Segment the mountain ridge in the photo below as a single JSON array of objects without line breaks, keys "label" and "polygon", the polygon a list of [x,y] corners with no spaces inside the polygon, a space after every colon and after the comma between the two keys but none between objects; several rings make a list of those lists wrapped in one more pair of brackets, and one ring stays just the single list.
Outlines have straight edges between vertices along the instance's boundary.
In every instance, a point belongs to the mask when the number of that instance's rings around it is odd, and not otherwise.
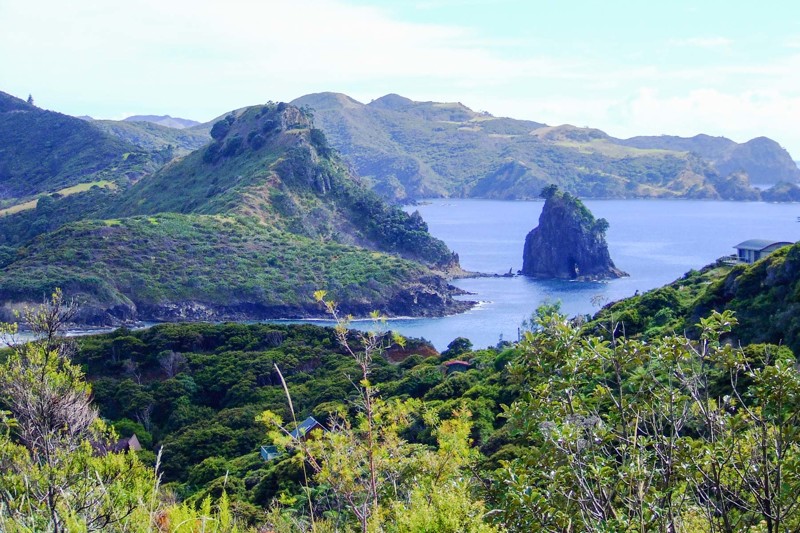
[{"label": "mountain ridge", "polygon": [[[596,128],[579,128],[569,125],[550,126],[542,123],[495,116],[485,112],[476,112],[460,103],[416,102],[396,94],[389,94],[364,104],[344,94],[327,92],[310,94],[293,100],[294,105],[311,107],[320,127],[329,136],[331,144],[350,160],[360,175],[371,182],[374,189],[390,200],[403,201],[442,196],[517,199],[535,198],[539,190],[550,184],[582,197],[633,198],[706,198],[752,200],[761,196],[750,184],[765,185],[800,182],[800,173],[785,150],[772,140],[758,137],[740,145],[731,140],[701,134],[691,138],[666,136],[617,139]],[[744,173],[747,179],[730,180],[731,176]]]}]

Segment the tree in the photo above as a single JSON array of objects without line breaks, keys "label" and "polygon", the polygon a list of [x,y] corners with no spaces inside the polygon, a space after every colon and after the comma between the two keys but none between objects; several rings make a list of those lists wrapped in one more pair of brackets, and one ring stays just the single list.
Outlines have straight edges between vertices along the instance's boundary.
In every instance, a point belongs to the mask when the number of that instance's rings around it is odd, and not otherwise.
[{"label": "tree", "polygon": [[[341,346],[356,362],[361,374],[354,383],[357,393],[354,418],[343,412],[334,413],[328,421],[328,432],[317,431],[308,437],[290,433],[278,416],[267,411],[259,418],[272,429],[272,442],[298,453],[297,458],[311,467],[318,488],[312,491],[307,481],[305,489],[310,506],[312,529],[317,530],[314,516],[322,513],[334,518],[333,526],[345,531],[353,519],[363,533],[368,531],[495,532],[495,528],[485,523],[483,502],[472,500],[472,484],[467,469],[477,457],[470,440],[470,413],[464,409],[456,412],[451,420],[441,421],[431,412],[426,412],[418,400],[382,400],[370,380],[373,360],[380,355],[390,340],[379,331],[355,332],[348,331],[349,317],[340,317],[334,303],[325,300],[325,292],[319,291],[315,295],[337,322],[335,332]],[[400,436],[421,412],[438,441],[437,449],[409,443]],[[330,488],[329,501],[318,497],[312,506],[312,492],[318,493],[321,486]],[[286,387],[287,396],[291,407],[291,398]],[[403,342],[395,336],[392,342]]]},{"label": "tree", "polygon": [[510,430],[524,446],[518,458],[505,462],[494,493],[503,524],[512,529],[533,525],[544,532],[571,529],[630,531],[683,531],[692,523],[702,530],[732,532],[762,526],[768,533],[795,529],[800,523],[800,432],[797,428],[800,409],[800,378],[790,351],[777,348],[737,349],[721,340],[737,322],[729,311],[700,320],[698,341],[675,335],[655,338],[645,342],[618,337],[610,340],[582,335],[579,329],[559,314],[539,317],[539,330],[527,333],[520,347],[525,351],[509,371],[523,389],[520,399],[505,410]]},{"label": "tree", "polygon": [[544,199],[548,199],[555,195],[558,191],[558,186],[554,184],[550,184],[543,188],[540,192],[539,196]]},{"label": "tree", "polygon": [[[90,389],[80,368],[70,361],[71,345],[62,341],[58,335],[74,310],[71,304],[66,304],[58,289],[48,302],[23,313],[27,325],[38,337],[32,343],[13,345],[11,352],[0,367],[0,401],[9,411],[0,416],[0,463],[3,467],[2,490],[0,494],[0,529],[6,530],[6,524],[16,524],[12,531],[43,530],[58,532],[77,529],[95,531],[102,530],[129,518],[147,498],[155,486],[154,473],[142,465],[135,456],[99,453],[115,437],[98,417],[91,403]],[[3,334],[12,335],[17,331],[16,325],[2,324],[0,330]]]},{"label": "tree", "polygon": [[30,105],[35,105],[34,102],[34,100],[31,94],[29,94],[27,99],[27,103]]}]

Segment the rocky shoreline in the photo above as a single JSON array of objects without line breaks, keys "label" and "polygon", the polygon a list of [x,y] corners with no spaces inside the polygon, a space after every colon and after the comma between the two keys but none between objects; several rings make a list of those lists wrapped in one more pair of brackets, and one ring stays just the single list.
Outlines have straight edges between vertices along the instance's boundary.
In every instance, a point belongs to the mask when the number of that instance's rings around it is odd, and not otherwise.
[{"label": "rocky shoreline", "polygon": [[[157,303],[131,301],[106,306],[99,302],[83,303],[72,328],[139,327],[148,322],[207,322],[314,319],[331,319],[324,307],[309,297],[307,305],[266,305],[255,302],[236,302],[221,304],[191,300]],[[430,276],[400,290],[386,301],[379,304],[366,301],[347,301],[337,302],[340,311],[355,318],[367,318],[376,309],[388,318],[403,317],[434,318],[462,313],[474,307],[478,302],[467,300],[456,300],[454,296],[469,294],[437,276]],[[15,310],[36,306],[38,302],[20,302],[0,308],[0,321],[13,322],[17,320],[14,315]]]}]

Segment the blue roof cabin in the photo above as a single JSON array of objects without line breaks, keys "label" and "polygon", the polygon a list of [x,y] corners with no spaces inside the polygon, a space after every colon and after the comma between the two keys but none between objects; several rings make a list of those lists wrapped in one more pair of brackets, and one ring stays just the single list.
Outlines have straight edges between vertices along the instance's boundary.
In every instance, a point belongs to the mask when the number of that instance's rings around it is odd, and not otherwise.
[{"label": "blue roof cabin", "polygon": [[260,455],[264,461],[270,461],[280,456],[276,446],[260,446]]},{"label": "blue roof cabin", "polygon": [[[327,431],[314,417],[309,417],[300,423],[296,429],[292,430],[289,434],[293,439],[304,441],[311,437],[312,433],[317,430]],[[277,458],[281,455],[276,446],[272,445],[268,446],[260,446],[260,456],[265,461],[270,461]]]},{"label": "blue roof cabin", "polygon": [[780,241],[774,241],[763,239],[749,239],[735,246],[737,253],[737,257],[739,261],[747,263],[753,263],[765,257],[780,248],[793,244],[792,242]]}]

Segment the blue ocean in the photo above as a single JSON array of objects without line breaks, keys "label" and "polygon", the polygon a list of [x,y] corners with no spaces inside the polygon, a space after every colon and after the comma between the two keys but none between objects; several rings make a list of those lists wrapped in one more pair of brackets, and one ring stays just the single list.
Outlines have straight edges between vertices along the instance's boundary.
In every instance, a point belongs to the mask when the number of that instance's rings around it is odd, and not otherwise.
[{"label": "blue ocean", "polygon": [[[406,336],[423,337],[441,349],[458,336],[470,338],[476,348],[494,345],[503,340],[517,340],[520,324],[543,302],[560,302],[563,311],[570,315],[595,313],[599,302],[610,302],[669,283],[692,269],[699,269],[720,257],[734,253],[734,246],[747,239],[758,238],[791,241],[800,240],[800,204],[776,204],[757,202],[694,201],[680,200],[589,200],[584,203],[598,217],[606,218],[610,225],[607,235],[610,253],[617,267],[629,273],[631,277],[605,282],[542,281],[520,276],[455,280],[454,284],[472,294],[463,298],[481,302],[476,308],[464,314],[434,319],[399,319],[389,321],[388,327]],[[405,209],[419,211],[432,234],[444,240],[450,248],[459,254],[461,264],[466,270],[501,274],[521,269],[523,243],[527,233],[537,225],[543,201],[448,200],[435,199]]]}]

